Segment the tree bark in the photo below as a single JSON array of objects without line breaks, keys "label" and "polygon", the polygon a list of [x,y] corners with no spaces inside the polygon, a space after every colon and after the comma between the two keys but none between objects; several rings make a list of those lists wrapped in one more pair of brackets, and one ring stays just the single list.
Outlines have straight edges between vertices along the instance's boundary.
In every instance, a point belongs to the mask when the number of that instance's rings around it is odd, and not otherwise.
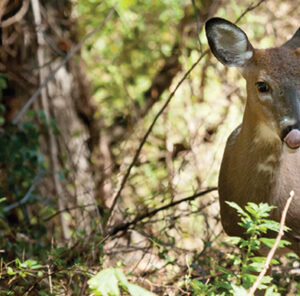
[{"label": "tree bark", "polygon": [[[83,230],[87,233],[91,233],[91,223],[96,221],[99,217],[94,195],[94,184],[90,161],[90,151],[88,145],[90,134],[78,111],[79,101],[92,101],[88,89],[89,85],[82,83],[81,79],[85,76],[81,63],[79,55],[60,69],[53,79],[47,85],[41,95],[42,100],[35,103],[34,107],[36,111],[43,110],[47,122],[46,126],[42,121],[36,122],[37,128],[44,131],[40,139],[40,146],[45,158],[51,164],[38,188],[40,193],[47,201],[56,200],[58,209],[61,213],[62,238],[69,239],[72,231]],[[0,16],[2,23],[11,19],[11,25],[2,28],[2,47],[0,53],[1,61],[0,70],[8,75],[8,87],[4,92],[3,103],[6,107],[6,128],[13,119],[30,96],[61,61],[61,57],[77,42],[74,24],[71,18],[71,6],[69,1],[37,1],[22,0],[0,5]],[[75,208],[79,208],[69,211],[67,217],[64,208]],[[22,8],[24,16],[15,17]],[[34,12],[34,7],[40,9]]]}]

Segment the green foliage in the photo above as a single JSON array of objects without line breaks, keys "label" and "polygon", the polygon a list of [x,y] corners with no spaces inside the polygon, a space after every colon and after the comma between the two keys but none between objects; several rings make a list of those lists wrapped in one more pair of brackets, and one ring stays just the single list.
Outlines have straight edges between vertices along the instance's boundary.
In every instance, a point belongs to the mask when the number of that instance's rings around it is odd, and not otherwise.
[{"label": "green foliage", "polygon": [[[69,11],[63,9],[52,12],[51,3],[58,2],[63,7],[64,1],[44,1],[43,17],[47,39],[47,48],[52,43],[60,48],[60,43],[66,41],[73,45],[104,20],[112,6],[116,4],[116,11],[108,23],[91,38],[81,51],[87,66],[86,73],[90,82],[97,111],[93,118],[84,118],[88,128],[100,124],[102,133],[107,133],[112,163],[105,170],[117,189],[117,182],[124,173],[145,130],[149,126],[162,103],[184,73],[200,55],[197,37],[194,11],[190,0],[106,0],[68,0],[73,7],[73,18],[68,20]],[[56,135],[62,136],[54,120],[47,121],[44,112],[38,111],[40,127],[35,123],[36,112],[29,111],[30,120],[17,127],[8,126],[5,120],[6,107],[0,103],[0,159],[2,168],[0,183],[0,282],[0,295],[24,295],[33,288],[40,295],[86,295],[85,286],[88,279],[91,292],[97,295],[153,295],[144,289],[129,282],[120,269],[108,268],[92,277],[89,271],[104,262],[103,250],[106,240],[99,233],[99,220],[94,218],[90,237],[79,226],[73,233],[68,246],[61,237],[61,225],[52,192],[46,192],[47,197],[38,195],[36,190],[30,190],[41,172],[44,164],[39,151],[39,141],[41,133],[46,132],[45,125]],[[200,188],[216,184],[221,147],[227,133],[237,125],[241,118],[242,95],[236,89],[242,83],[233,69],[226,70],[207,55],[184,82],[166,111],[159,119],[132,171],[124,190],[120,209],[126,222],[134,218],[137,213],[143,213],[196,191]],[[268,231],[277,231],[278,225],[267,219],[268,205],[248,205],[245,210],[236,207],[241,216],[241,223],[249,239],[231,238],[231,242],[244,250],[244,255],[237,253],[230,254],[217,244],[217,237],[209,234],[211,225],[205,223],[211,218],[218,222],[218,217],[212,217],[210,210],[206,211],[205,200],[195,200],[179,207],[167,209],[132,226],[146,236],[145,250],[162,263],[166,278],[171,278],[182,266],[182,257],[193,252],[192,265],[196,262],[204,269],[206,280],[193,280],[191,275],[187,276],[186,282],[193,295],[244,295],[255,279],[255,271],[261,270],[265,259],[254,255],[261,245],[271,246],[275,240],[263,236]],[[180,50],[179,60],[181,68],[171,84],[144,117],[139,114],[147,104],[146,92],[152,84],[156,74],[160,73],[159,82],[163,82],[167,74],[174,71],[167,68],[164,73],[159,72],[167,59],[171,57],[174,45],[178,45]],[[266,30],[286,34],[287,30],[275,30],[270,22],[268,29],[257,20],[274,19],[273,14],[263,14],[257,9],[243,17],[242,26],[248,26],[247,34],[269,46],[273,45],[273,37],[266,37]],[[63,170],[58,173],[65,191],[69,191],[65,176],[72,175],[72,168],[80,162],[80,156],[68,155],[66,151],[60,151],[59,160]],[[217,11],[216,15],[234,20],[249,6],[248,2],[230,0]],[[272,286],[270,277],[265,277],[261,286],[268,296],[288,290],[288,283],[283,283],[277,278]],[[29,95],[38,77],[30,79],[32,62],[16,79],[27,83]],[[134,235],[124,232],[129,245],[136,253],[143,249]],[[157,278],[158,267],[154,265],[150,279],[163,287],[165,279]],[[81,224],[81,218],[72,220],[70,212],[64,212],[72,230]],[[0,97],[7,86],[7,75],[0,73]],[[102,208],[101,191],[96,194],[100,215],[106,216],[107,209]],[[67,27],[76,23],[79,32],[60,32],[60,26]],[[102,162],[101,153],[97,150],[90,163]],[[74,77],[72,87],[81,94],[82,86]],[[212,0],[195,1],[199,11]],[[35,30],[28,30],[26,38],[35,42]],[[207,49],[207,41],[202,31],[200,35],[203,49]],[[8,207],[17,203],[18,207],[8,212]],[[68,167],[64,167],[69,157],[73,163]],[[74,132],[73,137],[82,137],[81,132]],[[91,134],[91,144],[99,136]],[[56,34],[52,36],[54,20]],[[294,279],[291,274],[283,279]],[[53,69],[51,61],[46,68]],[[268,9],[272,12],[273,0]],[[102,176],[104,171],[94,172]],[[72,60],[68,67],[72,71]],[[38,74],[37,68],[31,74]],[[77,193],[74,185],[74,198]]]},{"label": "green foliage", "polygon": [[[263,237],[268,231],[275,232],[279,232],[279,223],[268,219],[270,212],[274,207],[264,203],[257,205],[250,202],[245,206],[245,210],[233,202],[227,202],[230,206],[236,209],[241,221],[238,224],[245,229],[245,238],[235,237],[229,237],[228,241],[237,246],[242,251],[239,253],[228,254],[228,259],[236,269],[235,271],[229,270],[220,265],[216,265],[216,270],[211,272],[212,278],[215,273],[221,273],[221,276],[216,276],[213,282],[206,284],[197,280],[191,281],[191,287],[195,295],[199,296],[202,295],[217,296],[233,295],[235,296],[248,295],[247,290],[253,285],[257,278],[259,272],[263,269],[266,258],[261,256],[257,256],[257,252],[262,248],[261,242],[268,247],[272,247],[274,243],[275,239]],[[280,295],[275,291],[279,289],[272,282],[272,277],[268,276],[264,276],[259,285],[259,289],[265,290],[265,295]],[[281,248],[289,244],[287,241],[282,240],[278,247]],[[279,263],[273,259],[271,265]]]},{"label": "green foliage", "polygon": [[[21,295],[26,295],[27,290],[37,284],[39,295],[50,295],[49,290],[49,285],[45,279],[51,277],[51,282],[53,285],[53,291],[51,295],[56,295],[61,294],[65,287],[61,283],[66,280],[74,279],[74,284],[72,288],[73,295],[78,295],[80,290],[80,285],[83,281],[91,276],[86,265],[86,262],[82,262],[82,258],[75,253],[77,252],[71,252],[69,247],[59,247],[54,244],[50,250],[48,249],[44,250],[47,256],[37,256],[37,259],[23,259],[15,258],[15,260],[7,262],[5,259],[1,261],[0,276],[0,282],[2,285],[3,290],[0,290],[0,295],[11,295],[7,292],[11,290],[12,295],[18,295],[17,292]],[[68,258],[73,260],[68,263]]]},{"label": "green foliage", "polygon": [[154,296],[154,294],[137,285],[133,284],[129,282],[121,269],[117,268],[111,268],[113,267],[102,270],[98,273],[89,280],[88,283],[91,290],[94,295],[105,296],[120,296],[120,291],[119,286],[124,291],[129,293],[125,295],[138,296]]},{"label": "green foliage", "polygon": [[[29,122],[25,122],[15,128],[15,126],[7,127],[5,131],[0,138],[0,163],[4,166],[5,170],[6,178],[1,178],[0,185],[0,195],[9,198],[8,202],[19,201],[26,193],[32,184],[34,179],[38,174],[42,161],[42,157],[38,150],[39,150],[39,132],[33,123]],[[33,194],[28,199],[32,201],[34,198]]]},{"label": "green foliage", "polygon": [[22,277],[22,278],[26,278],[28,276],[34,276],[35,274],[39,277],[42,277],[43,275],[43,271],[40,270],[44,267],[42,265],[38,264],[39,263],[35,260],[33,260],[29,259],[23,262],[21,262],[17,257],[15,260],[15,268],[14,268],[10,266],[7,267],[7,274],[11,276],[16,275],[18,275]]},{"label": "green foliage", "polygon": [[[176,26],[183,16],[183,7],[188,1],[177,1],[173,0],[153,1],[123,0],[117,2],[115,18],[113,22],[109,22],[101,32],[95,35],[85,48],[83,55],[89,68],[88,74],[93,86],[93,95],[97,103],[101,104],[101,115],[108,124],[112,124],[118,117],[120,121],[135,109],[135,104],[142,106],[146,103],[144,93],[150,86],[152,77],[158,69],[157,65],[165,60],[166,56],[170,55],[173,44],[179,38]],[[80,17],[78,21],[79,29],[86,32],[87,28],[94,27],[100,23],[99,16],[106,16],[108,12],[116,1],[107,1],[102,3],[91,1],[79,0],[75,10]]]}]

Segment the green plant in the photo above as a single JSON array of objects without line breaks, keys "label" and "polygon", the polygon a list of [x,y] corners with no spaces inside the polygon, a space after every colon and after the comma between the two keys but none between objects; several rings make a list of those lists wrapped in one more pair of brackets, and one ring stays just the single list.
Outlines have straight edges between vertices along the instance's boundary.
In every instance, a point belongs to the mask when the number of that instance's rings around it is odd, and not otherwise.
[{"label": "green plant", "polygon": [[[268,219],[270,212],[274,207],[264,203],[257,205],[253,203],[248,203],[244,210],[234,202],[228,202],[229,205],[237,210],[240,220],[239,225],[245,229],[245,238],[235,237],[229,237],[228,241],[237,246],[242,251],[238,253],[228,254],[228,262],[230,262],[232,267],[230,271],[226,268],[220,265],[216,265],[215,269],[211,271],[211,282],[206,283],[196,280],[190,282],[193,294],[198,296],[203,295],[215,296],[232,295],[240,296],[248,294],[247,290],[251,287],[256,280],[259,272],[263,269],[266,258],[261,256],[257,256],[257,252],[261,249],[262,244],[270,248],[273,244],[275,239],[264,237],[266,233],[271,231],[277,233],[279,230],[279,223]],[[264,276],[258,288],[265,291],[265,295],[278,295],[276,285],[272,284],[272,276]],[[282,239],[278,247],[281,248],[290,244]],[[273,259],[270,263],[274,265],[278,262]],[[220,273],[222,275],[215,276]]]},{"label": "green plant", "polygon": [[25,196],[32,184],[34,178],[38,175],[38,171],[41,165],[42,157],[38,150],[39,150],[39,136],[40,134],[33,123],[27,121],[17,127],[13,126],[7,127],[5,131],[0,138],[0,162],[4,167],[7,178],[2,178],[0,185],[0,195],[9,197],[9,203],[16,201],[18,201]]},{"label": "green plant", "polygon": [[154,296],[154,294],[137,285],[133,284],[129,282],[121,269],[117,268],[111,268],[107,268],[101,271],[92,277],[88,282],[89,286],[91,290],[94,295],[105,296],[117,296],[121,295],[120,293],[120,289],[126,293],[126,295],[139,296]]}]

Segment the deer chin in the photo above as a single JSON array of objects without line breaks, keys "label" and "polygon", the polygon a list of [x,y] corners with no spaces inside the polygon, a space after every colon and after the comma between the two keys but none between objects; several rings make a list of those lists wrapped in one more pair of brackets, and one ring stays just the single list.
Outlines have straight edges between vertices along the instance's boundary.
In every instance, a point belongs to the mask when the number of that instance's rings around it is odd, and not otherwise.
[{"label": "deer chin", "polygon": [[292,129],[285,137],[283,140],[288,146],[288,147],[292,149],[296,149],[296,148],[300,147],[300,131],[297,129]]}]

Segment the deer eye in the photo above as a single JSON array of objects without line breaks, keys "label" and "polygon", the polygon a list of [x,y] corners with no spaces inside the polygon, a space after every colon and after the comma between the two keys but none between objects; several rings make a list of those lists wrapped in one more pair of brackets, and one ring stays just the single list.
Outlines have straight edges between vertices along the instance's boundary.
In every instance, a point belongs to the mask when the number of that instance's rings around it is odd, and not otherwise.
[{"label": "deer eye", "polygon": [[262,81],[259,81],[255,83],[256,86],[259,92],[263,93],[268,92],[270,88],[268,84],[266,82]]}]

